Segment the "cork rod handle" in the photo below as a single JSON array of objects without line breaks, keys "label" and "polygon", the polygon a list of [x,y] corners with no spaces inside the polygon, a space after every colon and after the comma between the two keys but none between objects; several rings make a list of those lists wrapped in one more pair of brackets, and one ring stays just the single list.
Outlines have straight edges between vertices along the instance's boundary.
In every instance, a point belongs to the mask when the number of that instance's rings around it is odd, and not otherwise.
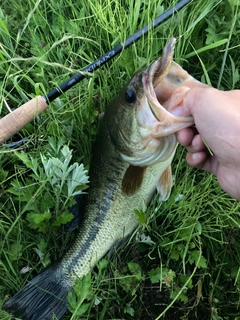
[{"label": "cork rod handle", "polygon": [[48,105],[43,97],[39,96],[37,96],[24,104],[20,107],[11,112],[7,115],[0,119],[0,143],[3,143],[19,131],[29,123],[36,117],[45,110],[47,109]]}]

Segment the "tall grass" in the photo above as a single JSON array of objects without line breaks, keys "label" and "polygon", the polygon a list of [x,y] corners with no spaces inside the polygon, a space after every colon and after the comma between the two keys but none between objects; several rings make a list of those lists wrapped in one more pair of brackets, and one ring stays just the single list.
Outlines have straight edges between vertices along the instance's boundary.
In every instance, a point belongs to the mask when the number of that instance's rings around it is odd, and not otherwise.
[{"label": "tall grass", "polygon": [[[51,187],[51,179],[46,174],[40,155],[51,158],[61,158],[61,149],[66,143],[73,152],[71,161],[82,163],[88,168],[91,156],[91,147],[97,131],[98,119],[105,107],[137,70],[145,67],[160,55],[163,47],[172,35],[178,38],[175,53],[175,61],[179,63],[197,79],[224,90],[239,88],[240,43],[240,17],[238,1],[193,1],[183,10],[133,45],[112,61],[53,102],[43,114],[0,148],[0,298],[1,304],[44,267],[63,255],[74,235],[65,233],[63,225],[68,218],[67,213],[71,200],[66,201],[66,190],[54,191]],[[180,146],[173,164],[175,183],[170,200],[160,204],[156,195],[146,213],[139,212],[140,226],[131,237],[93,270],[89,308],[83,316],[66,315],[64,319],[203,319],[239,319],[239,275],[240,256],[239,239],[239,203],[224,193],[219,187],[213,176],[187,166],[184,159],[185,151]],[[10,0],[1,4],[0,15],[0,112],[2,116],[37,95],[44,95],[117,44],[151,21],[178,1],[137,1],[83,0],[78,2],[69,0],[49,1],[36,1]],[[10,148],[10,143],[15,143],[27,137],[26,143]],[[7,314],[0,310],[0,319],[10,319]],[[39,217],[31,214],[43,214],[43,220],[37,223]],[[19,273],[24,266],[32,272]]]}]

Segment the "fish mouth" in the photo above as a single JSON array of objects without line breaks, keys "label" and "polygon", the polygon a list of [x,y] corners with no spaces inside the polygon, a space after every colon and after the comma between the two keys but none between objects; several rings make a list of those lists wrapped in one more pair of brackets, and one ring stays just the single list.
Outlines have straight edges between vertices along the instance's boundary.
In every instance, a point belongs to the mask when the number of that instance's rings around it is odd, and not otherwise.
[{"label": "fish mouth", "polygon": [[182,106],[185,95],[190,88],[196,86],[205,86],[188,74],[188,72],[183,69],[177,63],[173,62],[173,57],[176,40],[175,38],[171,38],[165,47],[162,56],[148,67],[142,78],[144,91],[147,98],[148,104],[155,119],[157,120],[158,124],[157,137],[164,136],[177,132],[182,129],[193,125],[194,121],[192,115],[184,115]]}]

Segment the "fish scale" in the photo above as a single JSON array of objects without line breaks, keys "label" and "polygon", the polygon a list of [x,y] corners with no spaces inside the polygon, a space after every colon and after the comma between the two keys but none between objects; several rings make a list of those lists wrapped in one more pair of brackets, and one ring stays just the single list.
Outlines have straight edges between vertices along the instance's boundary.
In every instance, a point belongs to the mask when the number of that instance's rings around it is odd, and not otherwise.
[{"label": "fish scale", "polygon": [[[85,210],[88,214],[88,218],[80,228],[75,244],[62,261],[62,265],[66,265],[68,270],[70,265],[72,269],[72,274],[80,278],[85,274],[89,272],[99,259],[111,248],[114,243],[123,238],[135,229],[138,223],[138,218],[133,209],[144,210],[155,189],[161,171],[162,163],[159,163],[153,166],[148,167],[145,177],[140,189],[133,196],[128,196],[121,191],[123,177],[129,165],[121,159],[117,150],[111,145],[111,140],[109,134],[106,130],[106,123],[103,123],[95,145],[101,147],[94,149],[94,158],[92,162],[92,169],[89,176],[94,178],[90,185],[91,190]],[[173,161],[171,156],[165,165],[166,167]],[[112,176],[109,184],[109,174]],[[176,139],[172,145],[176,146]],[[100,157],[103,153],[106,157]],[[98,176],[100,171],[100,180]],[[110,173],[114,170],[114,174]],[[149,185],[152,186],[150,190]],[[83,267],[83,260],[85,262]]]},{"label": "fish scale", "polygon": [[171,112],[175,107],[180,108],[189,84],[192,86],[200,84],[177,64],[172,61],[174,47],[176,40],[172,37],[163,51],[163,56],[144,70],[139,71],[113,101],[107,106],[93,149],[93,154],[89,173],[90,179],[88,194],[83,213],[83,220],[80,226],[73,244],[60,262],[42,272],[5,303],[4,309],[25,320],[51,320],[54,313],[58,320],[63,316],[68,307],[67,294],[72,288],[75,279],[85,276],[111,248],[115,243],[132,233],[138,224],[138,218],[134,210],[144,210],[151,199],[156,189],[159,193],[160,201],[167,200],[170,194],[172,185],[171,163],[177,147],[175,132],[194,123],[192,116],[180,117],[174,116]]}]

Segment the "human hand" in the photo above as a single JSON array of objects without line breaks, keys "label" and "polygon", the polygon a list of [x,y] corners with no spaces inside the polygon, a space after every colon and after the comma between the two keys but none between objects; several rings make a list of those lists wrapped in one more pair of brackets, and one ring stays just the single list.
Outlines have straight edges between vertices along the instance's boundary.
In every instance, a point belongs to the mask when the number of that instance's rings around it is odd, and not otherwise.
[{"label": "human hand", "polygon": [[[180,109],[177,111],[183,115],[192,115],[195,122],[195,127],[188,128],[180,130],[177,134],[177,138],[180,143],[187,148],[188,152],[186,158],[189,165],[199,168],[212,173],[216,176],[221,187],[234,198],[240,200],[240,90],[226,91],[222,91],[209,87],[194,87],[187,92]],[[203,141],[203,139],[213,153],[213,155],[210,154]]]}]

